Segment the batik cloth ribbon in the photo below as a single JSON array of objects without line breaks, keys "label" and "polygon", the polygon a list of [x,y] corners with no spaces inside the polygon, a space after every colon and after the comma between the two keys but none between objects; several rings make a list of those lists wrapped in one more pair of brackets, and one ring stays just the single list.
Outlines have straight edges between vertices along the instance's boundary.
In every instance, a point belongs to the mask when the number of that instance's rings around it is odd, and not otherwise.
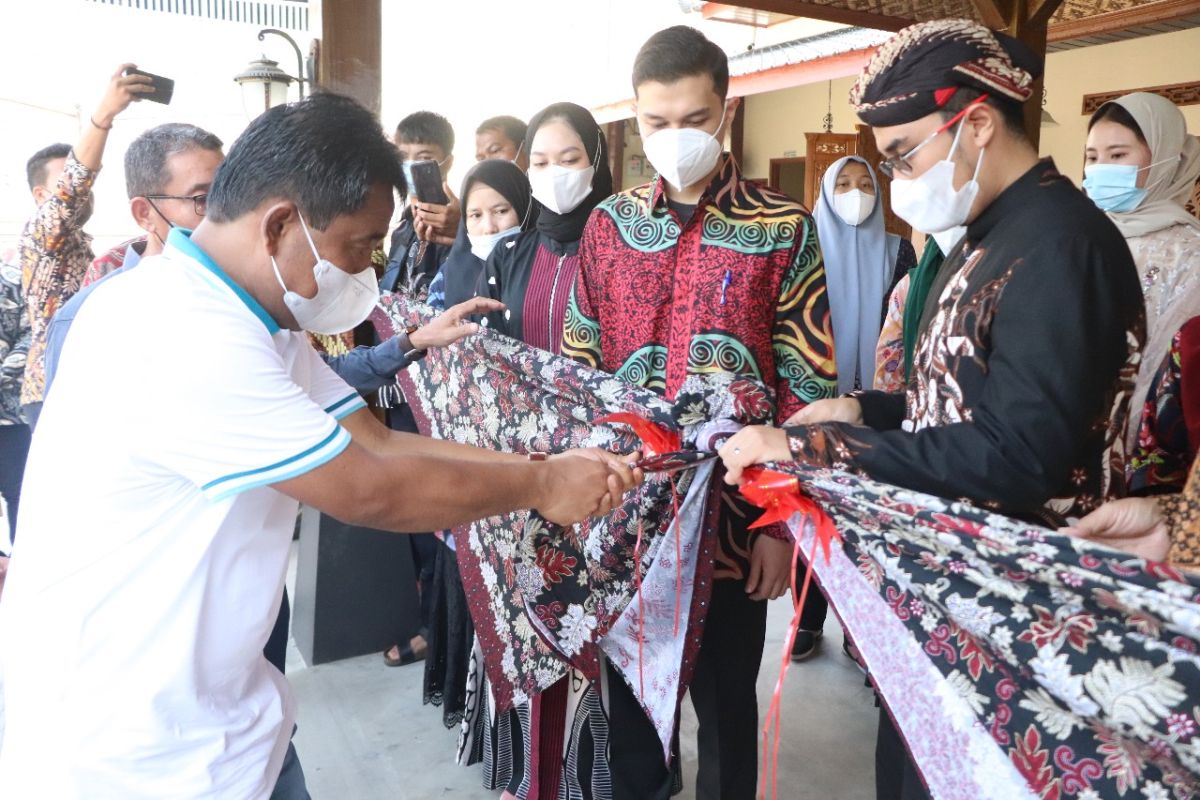
[{"label": "batik cloth ribbon", "polygon": [[[905,490],[839,471],[780,464],[772,469],[796,477],[803,492],[829,514],[844,542],[811,561],[814,573],[853,639],[933,795],[939,798],[1190,798],[1200,791],[1200,580],[1167,566],[1128,556],[973,506]],[[674,581],[673,548],[663,546],[672,516],[668,477],[651,475],[643,489],[601,523],[569,531],[531,524],[528,513],[495,518],[456,530],[460,565],[490,678],[505,704],[532,696],[565,673],[562,639],[592,647],[630,619],[637,518],[652,532],[642,556],[643,590],[656,569],[665,574],[663,597],[670,598]],[[622,411],[683,432],[720,417],[721,396],[675,406],[655,394],[488,332],[430,356],[403,374],[401,384],[424,433],[510,452],[553,451],[588,444],[627,452],[639,448],[635,438],[595,420]],[[676,703],[698,642],[693,642],[713,550],[704,514],[698,518],[687,646],[679,663],[649,655],[653,637],[672,633],[673,601],[662,602],[646,632],[647,690],[663,671],[682,670],[684,679],[665,686],[658,708]],[[389,298],[377,322],[385,335],[416,317],[397,301]],[[814,531],[793,517],[792,529],[804,553],[812,552]],[[637,685],[637,671],[612,659],[631,687]],[[534,619],[557,633],[555,646],[538,633]],[[538,603],[539,594],[553,589],[556,599]]]}]

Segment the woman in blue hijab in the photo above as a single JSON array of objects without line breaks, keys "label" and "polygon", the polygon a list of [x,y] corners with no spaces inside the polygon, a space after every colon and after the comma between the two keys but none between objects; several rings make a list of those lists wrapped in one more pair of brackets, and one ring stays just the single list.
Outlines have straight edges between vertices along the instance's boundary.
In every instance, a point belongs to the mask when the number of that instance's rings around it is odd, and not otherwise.
[{"label": "woman in blue hijab", "polygon": [[871,387],[875,372],[876,350],[888,298],[894,286],[916,263],[915,251],[909,241],[885,231],[884,211],[876,175],[866,160],[858,156],[848,156],[832,164],[822,178],[822,189],[816,205],[815,216],[824,261],[832,318],[839,393]]}]

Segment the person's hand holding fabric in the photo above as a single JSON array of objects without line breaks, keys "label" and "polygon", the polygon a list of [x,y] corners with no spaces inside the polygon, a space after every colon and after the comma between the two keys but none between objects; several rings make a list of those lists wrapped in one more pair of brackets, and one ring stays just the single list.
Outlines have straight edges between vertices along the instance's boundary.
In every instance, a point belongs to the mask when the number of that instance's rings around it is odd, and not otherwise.
[{"label": "person's hand holding fabric", "polygon": [[632,467],[640,458],[640,453],[621,455],[612,453],[601,448],[585,448],[572,450],[550,457],[551,462],[567,458],[584,458],[606,465],[617,480],[617,488],[614,492],[614,484],[610,478],[609,509],[595,516],[602,516],[622,504],[624,494],[642,483],[644,476],[642,470]]},{"label": "person's hand holding fabric", "polygon": [[413,347],[418,350],[426,350],[433,348],[446,347],[480,331],[480,324],[465,322],[466,318],[478,314],[485,314],[504,310],[504,303],[484,297],[475,297],[448,309],[412,333],[409,340]]},{"label": "person's hand holding fabric", "polygon": [[1156,498],[1151,497],[1123,499],[1107,503],[1083,518],[1073,527],[1064,528],[1061,532],[1096,542],[1150,560],[1163,561],[1167,559],[1171,542],[1166,518]]},{"label": "person's hand holding fabric", "polygon": [[743,470],[748,467],[757,464],[791,460],[791,454],[786,433],[783,429],[769,426],[751,426],[744,428],[728,440],[718,451],[727,471],[725,478],[727,484],[736,486],[740,483]]},{"label": "person's hand holding fabric", "polygon": [[763,535],[757,537],[753,545],[750,562],[750,572],[744,588],[752,600],[773,600],[785,594],[789,588],[791,576],[793,544],[790,540],[782,540]]},{"label": "person's hand holding fabric", "polygon": [[568,452],[539,465],[543,470],[539,495],[543,498],[536,504],[536,510],[549,522],[563,526],[572,526],[591,516],[603,516],[609,513],[628,489],[634,487],[633,471],[627,468],[619,470],[600,460],[573,452]]},{"label": "person's hand holding fabric", "polygon": [[451,247],[454,243],[461,217],[461,203],[450,188],[448,183],[443,182],[443,190],[450,201],[447,205],[442,205],[417,201],[413,203],[414,215],[414,228],[420,240]]},{"label": "person's hand holding fabric", "polygon": [[861,404],[854,397],[840,397],[818,400],[809,404],[794,414],[785,421],[784,427],[813,424],[824,422],[842,422],[861,425],[863,421]]}]

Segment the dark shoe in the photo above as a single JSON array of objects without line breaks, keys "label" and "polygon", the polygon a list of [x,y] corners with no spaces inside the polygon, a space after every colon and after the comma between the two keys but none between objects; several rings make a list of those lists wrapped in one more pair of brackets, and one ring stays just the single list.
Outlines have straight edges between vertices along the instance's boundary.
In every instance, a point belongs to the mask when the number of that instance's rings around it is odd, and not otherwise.
[{"label": "dark shoe", "polygon": [[816,651],[823,635],[823,631],[809,631],[802,629],[798,629],[794,642],[790,659],[794,662],[800,662],[805,660],[812,656]]}]

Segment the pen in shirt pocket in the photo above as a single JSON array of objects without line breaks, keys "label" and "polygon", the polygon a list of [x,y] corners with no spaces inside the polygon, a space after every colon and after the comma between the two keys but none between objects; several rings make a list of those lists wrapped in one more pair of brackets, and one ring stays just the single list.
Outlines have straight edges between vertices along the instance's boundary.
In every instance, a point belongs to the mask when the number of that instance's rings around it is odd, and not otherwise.
[{"label": "pen in shirt pocket", "polygon": [[720,305],[725,307],[727,298],[727,290],[731,284],[732,280],[732,272],[728,269],[724,272],[724,277],[722,281],[720,300]]}]

